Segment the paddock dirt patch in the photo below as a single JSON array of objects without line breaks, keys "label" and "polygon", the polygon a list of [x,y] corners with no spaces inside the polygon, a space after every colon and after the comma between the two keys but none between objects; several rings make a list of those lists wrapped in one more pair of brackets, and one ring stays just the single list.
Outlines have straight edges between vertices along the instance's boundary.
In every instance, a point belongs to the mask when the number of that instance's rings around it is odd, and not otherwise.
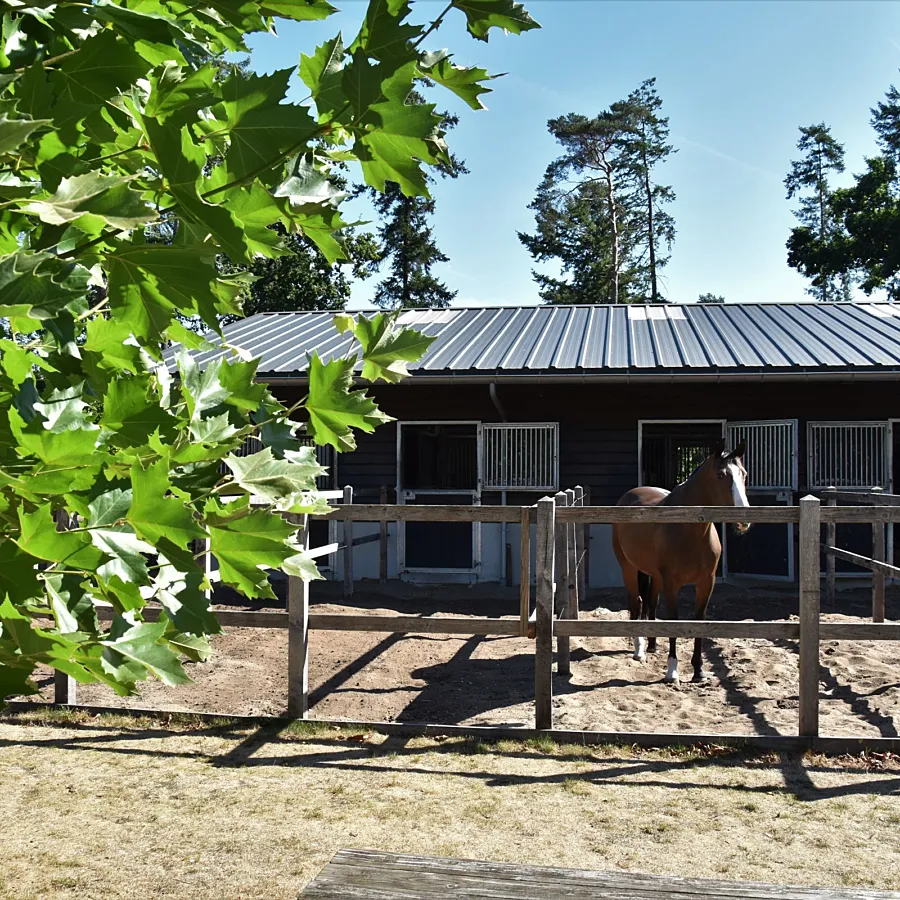
[{"label": "paddock dirt patch", "polygon": [[[522,638],[394,635],[347,632],[312,632],[310,664],[311,716],[326,719],[482,724],[533,725],[534,643]],[[736,639],[704,641],[708,684],[664,685],[667,641],[644,663],[633,662],[628,639],[572,639],[572,678],[554,677],[554,725],[571,729],[748,734],[797,734],[797,642]],[[102,686],[79,686],[79,702],[256,715],[278,715],[285,711],[287,634],[284,630],[234,628],[214,640],[215,655],[208,663],[188,665],[195,682],[172,690],[152,681],[142,686],[141,697],[124,701]],[[900,727],[900,655],[895,642],[822,642],[820,733],[835,736],[896,736]],[[516,615],[518,603],[516,591],[493,586],[416,588],[398,583],[384,587],[359,585],[350,605],[341,602],[338,584],[314,584],[314,611],[448,615]],[[762,586],[717,586],[709,618],[771,620],[797,618],[797,592]],[[823,608],[823,621],[863,621],[872,614],[868,590],[839,591],[834,609]],[[586,618],[627,618],[623,591],[593,591],[584,606]],[[682,676],[689,679],[692,640],[678,643]],[[888,619],[900,613],[900,593],[888,590]],[[682,595],[682,617],[692,613],[691,588]],[[45,699],[53,689],[46,674],[41,681]]]},{"label": "paddock dirt patch", "polygon": [[54,725],[27,724],[33,715],[0,720],[0,821],[6,822],[0,896],[6,900],[244,900],[292,900],[338,848],[347,846],[399,852],[607,870],[801,884],[900,888],[900,845],[896,840],[900,760],[889,757],[831,759],[780,755],[746,756],[722,750],[702,753],[632,751],[627,748],[554,748],[541,743],[476,744],[459,740],[405,740],[333,729],[310,735],[287,721],[260,728],[243,723],[166,724],[146,719],[125,721],[68,712]]}]

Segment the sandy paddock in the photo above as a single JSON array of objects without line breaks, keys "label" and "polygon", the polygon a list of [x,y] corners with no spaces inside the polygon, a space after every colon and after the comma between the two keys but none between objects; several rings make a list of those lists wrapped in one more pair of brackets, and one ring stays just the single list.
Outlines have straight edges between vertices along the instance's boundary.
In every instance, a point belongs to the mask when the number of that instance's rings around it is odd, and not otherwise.
[{"label": "sandy paddock", "polygon": [[[665,685],[666,642],[644,663],[633,662],[628,639],[572,639],[572,678],[554,677],[554,722],[558,727],[607,731],[650,731],[749,734],[795,734],[797,726],[797,644],[793,641],[726,639],[704,642],[708,684]],[[311,716],[373,721],[426,721],[443,724],[533,724],[533,643],[521,638],[393,635],[346,632],[311,632]],[[144,707],[246,714],[281,714],[286,704],[287,631],[235,628],[215,640],[215,656],[207,663],[188,666],[195,683],[172,690],[152,681],[143,687],[140,699],[130,703]],[[822,735],[897,736],[900,725],[900,659],[894,642],[822,642]],[[456,615],[515,615],[517,607],[516,591],[493,586],[413,588],[405,585],[358,586],[351,605],[342,605],[337,584],[315,584],[313,598],[315,611]],[[797,617],[796,590],[719,585],[713,598],[709,618],[771,620]],[[839,591],[835,609],[822,608],[825,621],[863,621],[870,612],[868,590]],[[587,598],[585,617],[627,618],[623,591],[601,591]],[[81,703],[123,705],[107,688],[83,685],[78,691]],[[679,641],[680,669],[690,677],[691,641]],[[894,619],[900,609],[900,594],[888,589],[888,619]],[[691,614],[692,588],[682,595],[682,616]],[[50,679],[42,678],[43,693],[50,698]]]}]

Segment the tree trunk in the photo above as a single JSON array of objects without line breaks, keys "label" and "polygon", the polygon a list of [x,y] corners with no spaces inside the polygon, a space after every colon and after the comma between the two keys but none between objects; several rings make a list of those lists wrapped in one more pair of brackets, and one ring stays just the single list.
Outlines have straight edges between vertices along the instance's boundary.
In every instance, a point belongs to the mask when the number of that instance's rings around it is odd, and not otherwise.
[{"label": "tree trunk", "polygon": [[649,175],[649,167],[646,154],[646,137],[642,153],[644,181],[644,187],[646,195],[648,220],[649,263],[651,282],[651,303],[658,303],[658,294],[655,247],[654,217],[652,193]]},{"label": "tree trunk", "polygon": [[607,161],[605,153],[602,153],[603,165],[607,186],[607,203],[612,227],[613,247],[613,304],[620,303],[619,294],[620,248],[618,217],[618,210],[612,168],[611,164]]},{"label": "tree trunk", "polygon": [[401,306],[405,308],[410,306],[409,284],[410,280],[409,251],[408,243],[410,214],[410,198],[404,198],[403,204],[404,214],[403,241],[403,249],[401,270],[402,282],[402,297]]},{"label": "tree trunk", "polygon": [[[820,231],[819,236],[820,242],[824,242],[826,237],[825,230],[825,193],[826,187],[824,179],[822,159],[822,149],[820,145],[816,154],[817,174],[817,181],[820,218]],[[821,298],[822,302],[828,302],[828,280],[826,275],[823,281]]]}]

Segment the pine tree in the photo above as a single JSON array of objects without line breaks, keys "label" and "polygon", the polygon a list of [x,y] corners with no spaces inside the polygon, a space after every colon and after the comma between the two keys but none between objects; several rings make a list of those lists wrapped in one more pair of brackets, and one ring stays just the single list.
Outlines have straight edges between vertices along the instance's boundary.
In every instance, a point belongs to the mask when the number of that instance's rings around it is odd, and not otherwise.
[{"label": "pine tree", "polygon": [[662,101],[656,90],[656,78],[651,78],[644,81],[624,102],[624,111],[631,121],[631,151],[645,206],[645,221],[650,287],[649,300],[653,303],[660,302],[658,272],[669,260],[670,256],[660,256],[660,247],[665,245],[670,252],[675,236],[674,218],[662,206],[675,200],[673,187],[653,183],[653,168],[676,150],[667,142],[669,134],[668,117],[660,117]]},{"label": "pine tree", "polygon": [[[825,248],[841,228],[832,213],[829,174],[844,172],[844,147],[834,139],[828,126],[820,123],[800,128],[801,136],[796,146],[803,154],[802,159],[791,161],[791,169],[784,181],[788,200],[809,191],[800,198],[799,208],[794,212],[801,226],[794,229],[788,243],[789,251],[803,245],[810,252],[817,247]],[[812,286],[808,292],[824,302],[849,298],[850,280],[846,272],[838,274],[827,272],[823,269],[811,275]]]},{"label": "pine tree", "polygon": [[[437,210],[434,197],[409,197],[404,195],[398,185],[389,182],[383,194],[365,188],[359,193],[368,193],[382,221],[377,233],[381,243],[381,259],[372,265],[377,269],[385,261],[389,261],[389,274],[376,286],[374,301],[380,308],[447,308],[457,294],[432,273],[433,265],[450,260],[437,246],[430,220]],[[450,154],[435,167],[441,177],[454,179],[468,172],[465,162]],[[441,134],[455,127],[458,122],[457,116],[444,113]],[[424,98],[414,90],[406,101],[410,104],[423,103]],[[433,177],[429,174],[427,180],[433,184]]]},{"label": "pine tree", "polygon": [[626,303],[660,299],[658,271],[669,259],[659,251],[664,244],[668,253],[674,236],[674,220],[661,206],[675,198],[671,188],[655,184],[652,170],[674,149],[667,144],[668,120],[658,115],[661,105],[653,79],[646,81],[624,101],[619,101],[592,119],[573,113],[548,121],[548,129],[563,148],[563,154],[549,165],[530,208],[535,212],[536,234],[519,233],[519,238],[537,262],[558,261],[563,271],[561,279],[534,272],[543,300],[552,303]]},{"label": "pine tree", "polygon": [[725,304],[725,297],[721,295],[716,295],[709,292],[699,295],[697,302],[701,304]]}]

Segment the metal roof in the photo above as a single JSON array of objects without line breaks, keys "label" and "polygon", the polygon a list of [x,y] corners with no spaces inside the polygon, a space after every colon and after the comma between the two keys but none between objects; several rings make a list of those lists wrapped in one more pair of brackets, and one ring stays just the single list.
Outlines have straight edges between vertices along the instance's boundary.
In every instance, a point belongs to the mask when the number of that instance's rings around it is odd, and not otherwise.
[{"label": "metal roof", "polygon": [[[495,380],[499,378],[584,379],[734,377],[900,377],[900,304],[866,303],[790,303],[453,308],[441,310],[409,310],[401,313],[400,322],[437,338],[420,362],[409,366],[415,380]],[[354,340],[335,331],[331,312],[262,313],[225,327],[226,342],[260,358],[259,377],[271,381],[302,379],[308,354],[316,350],[324,360],[348,353]],[[218,350],[197,354],[202,366],[228,351]]]}]

